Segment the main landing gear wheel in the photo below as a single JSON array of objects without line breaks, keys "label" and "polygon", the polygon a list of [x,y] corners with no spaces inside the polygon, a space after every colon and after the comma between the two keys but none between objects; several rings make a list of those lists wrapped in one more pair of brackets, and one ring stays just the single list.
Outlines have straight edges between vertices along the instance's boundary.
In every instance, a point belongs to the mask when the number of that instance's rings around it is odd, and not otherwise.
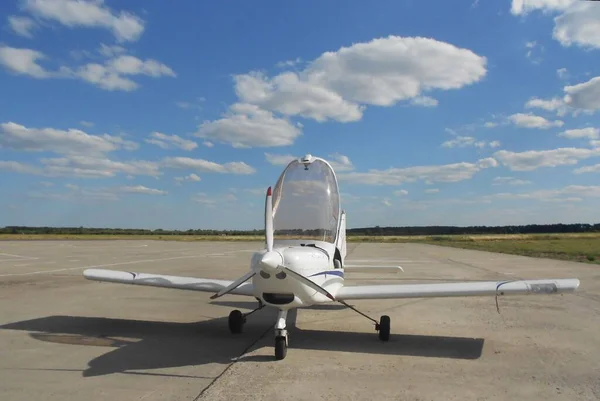
[{"label": "main landing gear wheel", "polygon": [[382,315],[380,319],[379,325],[379,339],[383,341],[388,341],[390,336],[390,317],[386,315]]},{"label": "main landing gear wheel", "polygon": [[287,342],[285,337],[283,336],[277,336],[279,337],[275,337],[275,356],[276,360],[280,360],[284,359],[287,353]]},{"label": "main landing gear wheel", "polygon": [[240,310],[233,310],[229,315],[229,321],[228,319],[229,327],[230,331],[234,334],[242,333],[242,329],[245,322],[245,317]]}]

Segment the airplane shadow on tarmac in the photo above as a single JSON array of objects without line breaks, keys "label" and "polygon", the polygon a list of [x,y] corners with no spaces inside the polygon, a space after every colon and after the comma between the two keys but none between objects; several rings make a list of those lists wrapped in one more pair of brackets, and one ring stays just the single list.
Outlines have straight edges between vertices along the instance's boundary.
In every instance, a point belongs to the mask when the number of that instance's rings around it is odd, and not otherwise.
[{"label": "airplane shadow on tarmac", "polygon": [[[261,339],[270,339],[273,335],[273,326],[276,319],[276,309],[265,308],[249,316],[243,334],[231,335],[228,328],[227,316],[193,323],[149,321],[95,317],[63,316],[51,316],[0,325],[0,329],[28,331],[31,337],[41,341],[64,344],[108,347],[112,350],[89,361],[87,369],[82,372],[84,377],[98,376],[116,373],[145,374],[130,371],[190,366],[212,363],[229,364],[245,353],[260,347]],[[294,341],[290,345],[290,352],[302,349],[397,355],[463,359],[476,359],[481,356],[484,340],[476,338],[447,337],[393,334],[388,342],[379,341],[375,330],[361,333],[332,331],[304,330],[296,327],[297,312],[293,310],[288,315],[288,329]],[[242,361],[274,361],[274,358],[246,356]],[[272,347],[272,341],[267,341],[268,346]]]}]

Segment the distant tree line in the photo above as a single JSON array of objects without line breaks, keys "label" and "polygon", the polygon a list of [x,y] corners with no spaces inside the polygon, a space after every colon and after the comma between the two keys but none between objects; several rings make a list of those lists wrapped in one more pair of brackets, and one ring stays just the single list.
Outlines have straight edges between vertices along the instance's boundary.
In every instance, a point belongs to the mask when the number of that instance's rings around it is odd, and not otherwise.
[{"label": "distant tree line", "polygon": [[[416,226],[394,227],[372,227],[347,229],[348,236],[432,235],[446,235],[501,234],[526,234],[569,233],[600,232],[600,223],[596,224],[564,224],[493,226],[469,226],[465,227],[451,226]],[[194,235],[231,236],[249,236],[264,235],[264,229],[246,230],[228,230],[196,229],[182,230],[103,228],[81,227],[40,227],[18,226],[7,226],[0,229],[0,234],[37,234],[120,235]],[[285,234],[295,234],[314,235],[319,234],[321,230],[286,230]]]},{"label": "distant tree line", "polygon": [[598,224],[552,224],[540,225],[536,224],[526,225],[496,226],[468,226],[464,227],[452,226],[419,226],[397,227],[377,227],[347,229],[347,235],[381,236],[400,235],[404,236],[409,235],[463,235],[486,234],[538,234],[561,233],[569,233],[600,232],[600,223]]}]

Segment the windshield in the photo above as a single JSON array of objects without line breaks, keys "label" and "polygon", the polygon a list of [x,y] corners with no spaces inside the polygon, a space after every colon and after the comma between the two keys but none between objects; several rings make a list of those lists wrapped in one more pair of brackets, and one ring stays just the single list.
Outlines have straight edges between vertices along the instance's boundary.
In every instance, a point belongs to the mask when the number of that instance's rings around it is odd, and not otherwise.
[{"label": "windshield", "polygon": [[278,180],[273,193],[274,235],[274,240],[311,239],[335,243],[339,214],[339,198],[338,189],[333,170],[324,162],[318,159],[306,166],[298,161],[291,162]]}]

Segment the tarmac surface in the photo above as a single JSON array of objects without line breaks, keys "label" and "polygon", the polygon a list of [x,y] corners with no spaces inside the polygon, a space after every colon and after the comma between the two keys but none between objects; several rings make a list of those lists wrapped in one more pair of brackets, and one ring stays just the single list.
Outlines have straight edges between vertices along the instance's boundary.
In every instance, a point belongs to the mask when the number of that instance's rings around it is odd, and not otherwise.
[{"label": "tarmac surface", "polygon": [[371,264],[401,264],[405,273],[347,273],[347,284],[523,279],[528,278],[580,278],[581,286],[575,294],[499,297],[500,315],[493,297],[355,301],[352,305],[378,320],[383,313],[391,316],[392,330],[390,342],[380,343],[371,321],[340,305],[300,310],[287,318],[291,345],[284,361],[274,361],[273,342],[274,311],[264,309],[248,317],[243,334],[231,335],[226,320],[232,308],[246,312],[257,306],[254,299],[230,294],[212,302],[208,293],[94,282],[83,279],[82,270],[89,267],[234,280],[248,270],[251,253],[263,245],[258,242],[67,241],[1,241],[0,252],[0,400],[112,400],[434,400],[599,400],[600,392],[600,269],[594,265],[414,244],[348,243],[348,262]]}]

